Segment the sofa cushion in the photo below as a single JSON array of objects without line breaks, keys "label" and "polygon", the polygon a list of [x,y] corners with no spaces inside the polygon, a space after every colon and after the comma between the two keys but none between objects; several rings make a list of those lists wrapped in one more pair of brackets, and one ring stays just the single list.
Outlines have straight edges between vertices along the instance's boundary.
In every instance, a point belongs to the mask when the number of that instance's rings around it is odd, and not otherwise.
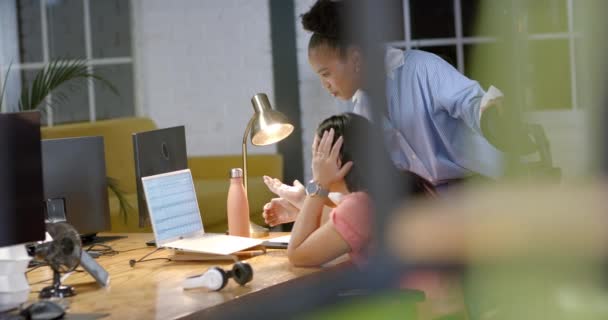
[{"label": "sofa cushion", "polygon": [[111,231],[119,233],[122,232],[136,232],[145,233],[152,232],[152,229],[150,225],[145,226],[140,228],[139,225],[138,214],[137,197],[136,193],[124,194],[125,197],[130,206],[127,210],[127,214],[126,216],[120,213],[120,206],[117,197],[110,193],[109,194],[109,202],[111,225]]},{"label": "sofa cushion", "polygon": [[[228,178],[222,181],[218,179],[208,180],[200,180],[194,181],[201,213],[206,231],[213,232],[223,232],[227,231],[227,195],[229,184]],[[273,196],[263,183],[261,177],[253,177],[249,182],[248,195],[250,211],[250,220],[258,224],[263,225],[262,209],[264,204],[268,202]]]},{"label": "sofa cushion", "polygon": [[[242,155],[218,155],[216,156],[196,156],[188,158],[188,166],[191,170],[195,180],[200,179],[218,179],[228,181],[230,168],[243,168]],[[281,154],[249,154],[247,158],[248,176],[250,180],[265,175],[282,179],[283,169],[283,160]]]}]

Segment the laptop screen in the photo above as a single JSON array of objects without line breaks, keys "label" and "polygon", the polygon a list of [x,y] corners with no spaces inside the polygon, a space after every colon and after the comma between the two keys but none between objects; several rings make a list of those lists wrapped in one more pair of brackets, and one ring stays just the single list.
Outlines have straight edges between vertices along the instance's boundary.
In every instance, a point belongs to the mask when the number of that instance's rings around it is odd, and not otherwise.
[{"label": "laptop screen", "polygon": [[193,234],[204,231],[191,174],[190,169],[161,174],[142,178],[142,183],[147,203],[151,224],[153,228],[157,245],[161,245],[166,242]]}]

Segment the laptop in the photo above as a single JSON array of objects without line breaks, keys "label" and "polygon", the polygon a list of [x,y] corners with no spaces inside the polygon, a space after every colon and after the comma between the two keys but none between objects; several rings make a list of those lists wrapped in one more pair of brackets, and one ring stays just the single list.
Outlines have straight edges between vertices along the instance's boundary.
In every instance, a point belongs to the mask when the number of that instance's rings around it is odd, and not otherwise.
[{"label": "laptop", "polygon": [[199,208],[191,173],[188,169],[145,177],[142,178],[142,184],[157,247],[161,247],[188,252],[192,252],[216,255],[228,255],[260,245],[264,240],[218,234],[205,233]]},{"label": "laptop", "polygon": [[132,136],[134,154],[135,172],[139,218],[139,226],[143,227],[147,225],[149,216],[141,183],[141,178],[154,175],[186,169],[188,168],[185,130],[185,126],[180,126],[135,133]]}]

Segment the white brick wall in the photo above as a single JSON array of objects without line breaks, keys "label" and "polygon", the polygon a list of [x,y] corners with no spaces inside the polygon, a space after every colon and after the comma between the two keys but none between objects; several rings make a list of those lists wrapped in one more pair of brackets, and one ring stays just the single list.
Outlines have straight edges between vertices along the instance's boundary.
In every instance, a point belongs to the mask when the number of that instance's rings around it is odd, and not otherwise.
[{"label": "white brick wall", "polygon": [[349,104],[334,98],[323,88],[317,76],[309,65],[307,51],[308,44],[311,34],[303,29],[301,22],[300,15],[308,11],[316,0],[297,0],[295,3],[296,40],[300,91],[301,119],[304,162],[304,170],[305,182],[311,178],[311,171],[310,167],[311,159],[311,147],[315,131],[319,123],[324,119],[332,115],[340,113],[348,110]]},{"label": "white brick wall", "polygon": [[[140,113],[153,119],[159,127],[186,125],[187,145],[190,155],[240,154],[242,137],[246,125],[253,112],[250,100],[255,93],[266,92],[273,103],[273,86],[269,12],[267,0],[224,0],[220,1],[194,0],[167,1],[163,0],[133,0],[134,52],[136,62],[135,73],[138,109]],[[249,153],[276,153],[276,146],[258,147],[249,145]]]},{"label": "white brick wall", "polygon": [[[17,65],[20,61],[18,41],[17,17],[16,12],[16,5],[14,1],[0,1],[0,91],[4,84],[5,77],[9,64]],[[7,92],[5,94],[4,101],[1,112],[10,110],[16,106],[20,96],[21,84],[20,72],[13,68],[6,87]]]}]

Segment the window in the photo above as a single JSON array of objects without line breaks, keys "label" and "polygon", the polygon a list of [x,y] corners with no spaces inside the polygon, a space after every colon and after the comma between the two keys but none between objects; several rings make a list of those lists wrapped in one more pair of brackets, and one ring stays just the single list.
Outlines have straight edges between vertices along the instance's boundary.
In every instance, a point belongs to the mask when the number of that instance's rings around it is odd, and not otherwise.
[{"label": "window", "polygon": [[[477,80],[486,89],[492,84],[499,86],[491,76],[475,69],[475,59],[491,59],[498,56],[497,35],[496,25],[505,21],[518,27],[520,32],[528,39],[523,46],[524,62],[519,67],[519,75],[517,79],[522,96],[521,101],[525,110],[577,110],[587,100],[580,100],[579,90],[583,87],[585,72],[578,70],[583,66],[577,66],[576,53],[575,13],[584,2],[572,0],[544,0],[522,1],[487,0],[403,0],[405,40],[394,43],[399,47],[419,49],[436,53],[470,78]],[[513,12],[524,13],[516,16]]]},{"label": "window", "polygon": [[36,73],[52,59],[86,59],[89,70],[107,79],[118,89],[119,95],[114,94],[102,84],[94,81],[83,82],[79,85],[64,89],[67,99],[62,100],[60,105],[53,109],[47,108],[45,116],[48,124],[98,120],[135,115],[133,73],[131,43],[130,1],[118,0],[17,0],[12,12],[16,17],[15,38],[18,44],[18,56],[0,59],[0,82],[4,80],[9,61],[13,63],[9,80],[7,84],[7,94],[13,97],[6,97],[5,104],[14,103],[23,85],[30,85]]}]

